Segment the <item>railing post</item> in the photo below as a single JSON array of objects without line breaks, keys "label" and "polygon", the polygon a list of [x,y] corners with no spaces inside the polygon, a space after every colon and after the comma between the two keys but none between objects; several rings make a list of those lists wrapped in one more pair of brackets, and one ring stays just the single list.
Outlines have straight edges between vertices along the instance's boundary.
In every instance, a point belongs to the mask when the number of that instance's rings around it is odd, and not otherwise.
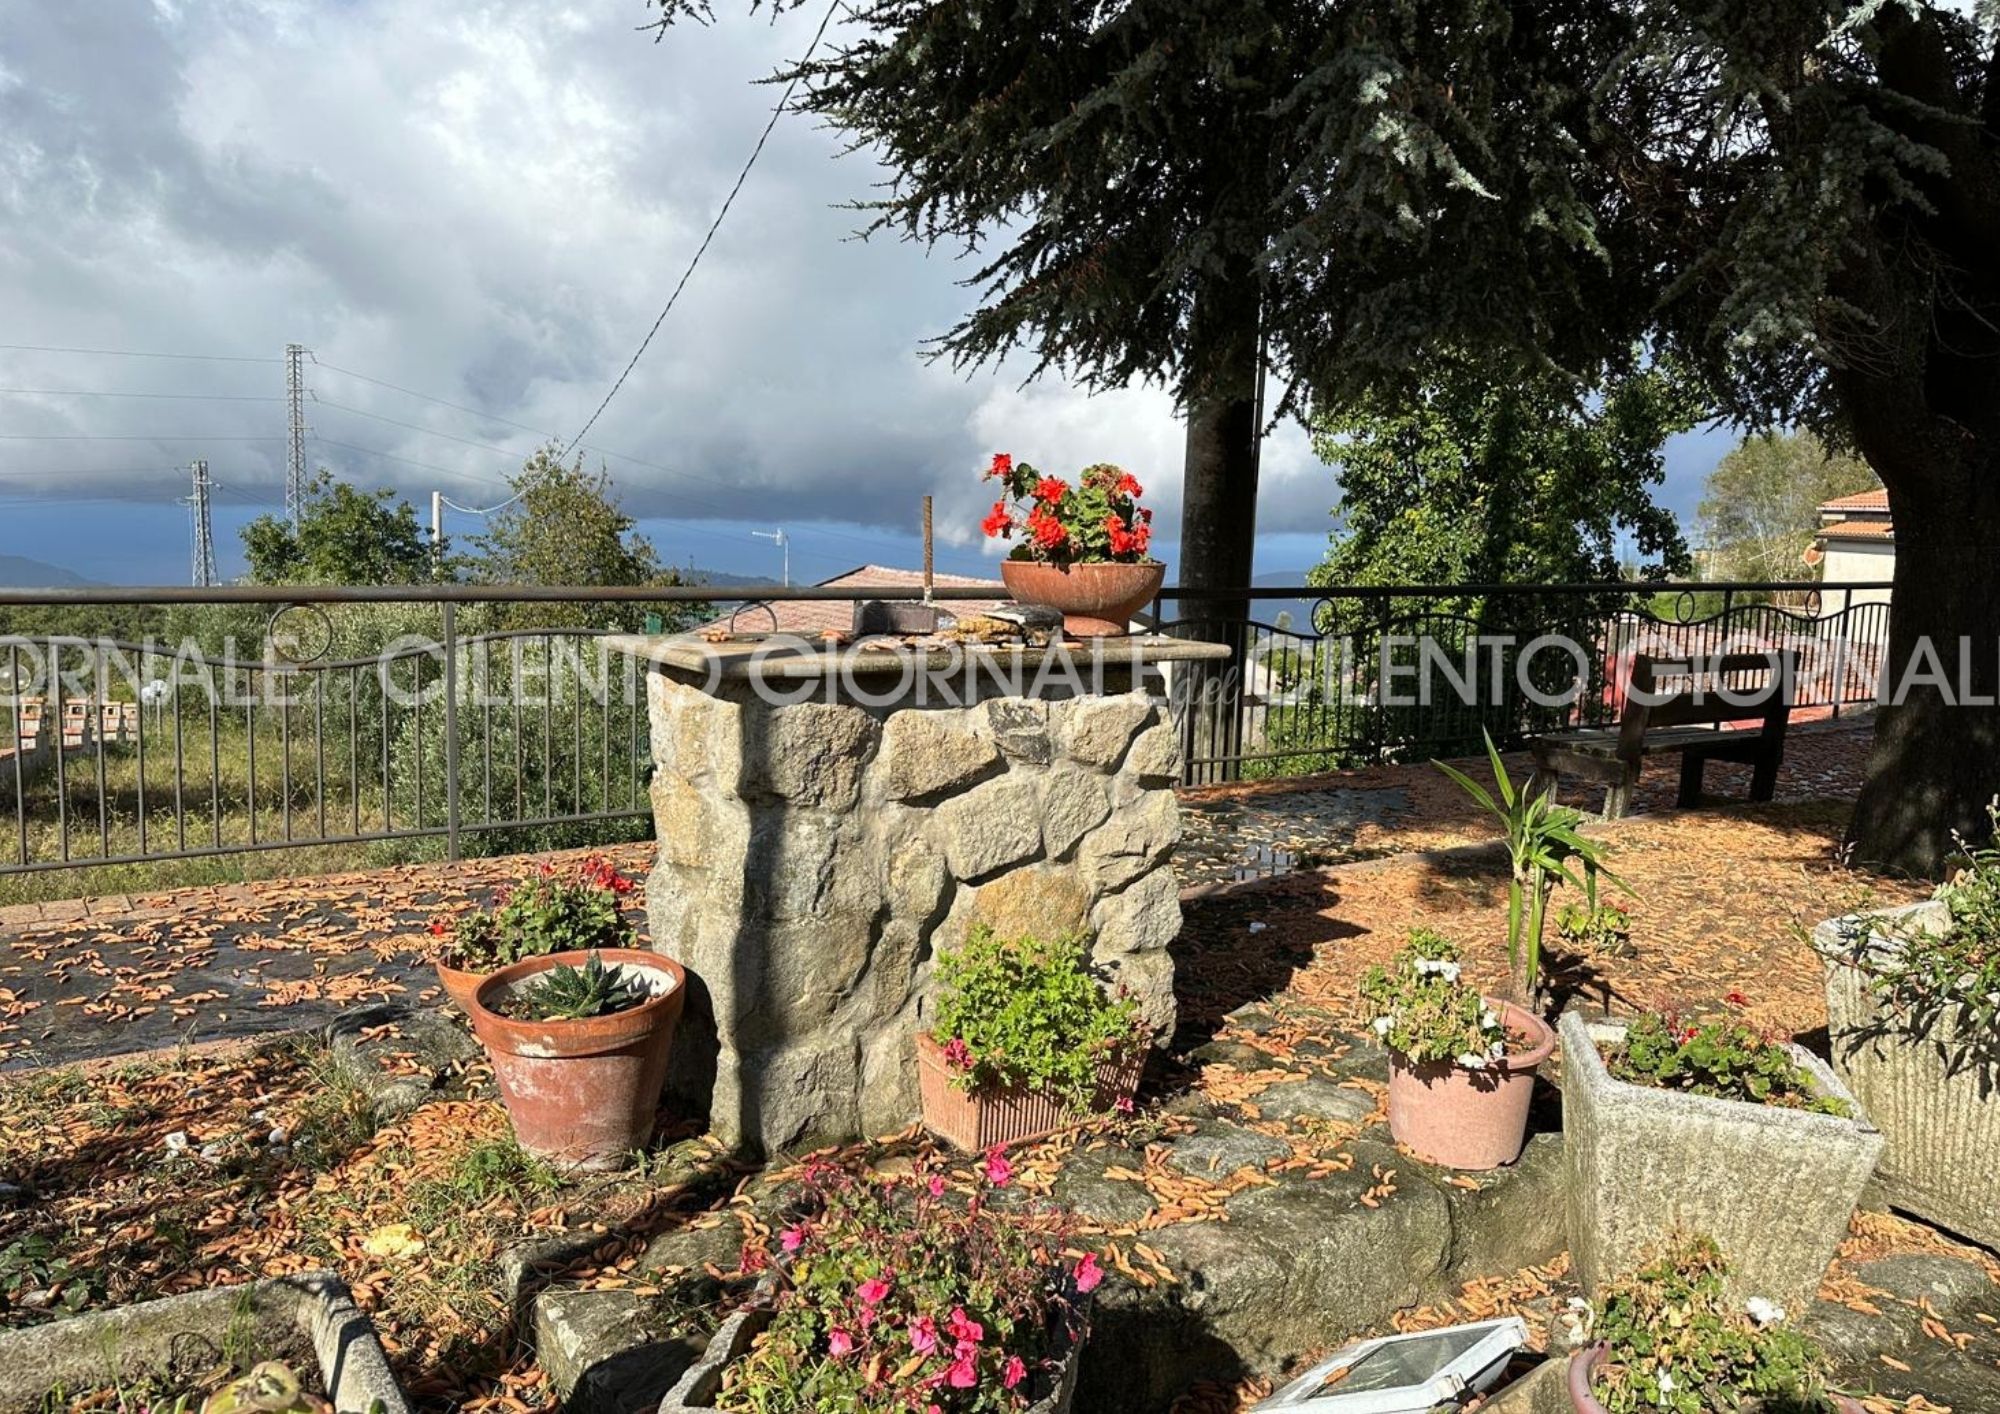
[{"label": "railing post", "polygon": [[460,837],[461,811],[459,765],[457,645],[455,603],[447,599],[442,606],[445,763],[447,787],[447,859],[455,862],[461,858]]}]

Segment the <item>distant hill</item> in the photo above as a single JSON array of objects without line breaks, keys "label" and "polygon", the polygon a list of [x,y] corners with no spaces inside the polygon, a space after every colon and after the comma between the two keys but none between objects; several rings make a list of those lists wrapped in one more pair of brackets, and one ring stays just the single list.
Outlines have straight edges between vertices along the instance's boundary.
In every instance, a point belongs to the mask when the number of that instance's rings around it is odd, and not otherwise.
[{"label": "distant hill", "polygon": [[683,580],[692,585],[703,585],[721,588],[751,585],[763,585],[771,582],[768,577],[736,574],[690,567],[677,569]]},{"label": "distant hill", "polygon": [[51,588],[84,586],[93,582],[69,570],[30,558],[0,554],[0,587]]}]

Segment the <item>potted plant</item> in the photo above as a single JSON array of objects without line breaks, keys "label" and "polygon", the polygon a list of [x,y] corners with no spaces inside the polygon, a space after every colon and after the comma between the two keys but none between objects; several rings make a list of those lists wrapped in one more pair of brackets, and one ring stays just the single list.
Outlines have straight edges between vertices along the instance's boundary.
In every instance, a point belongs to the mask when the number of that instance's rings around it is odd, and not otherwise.
[{"label": "potted plant", "polygon": [[1645,1015],[1627,1024],[1588,1023],[1573,1011],[1561,1017],[1568,1233],[1576,1274],[1588,1291],[1629,1269],[1684,1230],[1711,1234],[1747,1291],[1796,1305],[1810,1299],[1847,1226],[1882,1147],[1882,1137],[1826,1064],[1801,1048],[1757,1033],[1735,1021],[1685,1022],[1671,1016]]},{"label": "potted plant", "polygon": [[1103,1276],[1094,1254],[1069,1260],[1070,1221],[1059,1212],[996,1213],[986,1200],[1011,1177],[1005,1160],[993,1154],[969,1202],[958,1202],[941,1175],[919,1168],[909,1179],[884,1184],[858,1181],[826,1164],[808,1169],[801,1213],[770,1245],[746,1249],[745,1264],[766,1269],[756,1300],[721,1325],[704,1355],[665,1396],[659,1414],[714,1410],[761,1414],[810,1414],[834,1409],[873,1414],[931,1411],[935,1414],[1062,1414],[1069,1406],[1088,1321],[1089,1296]]},{"label": "potted plant", "polygon": [[1608,1287],[1597,1304],[1583,1304],[1579,1335],[1592,1343],[1571,1357],[1567,1376],[1571,1404],[1578,1414],[1859,1414],[1862,1406],[1829,1388],[1824,1355],[1806,1336],[1786,1324],[1783,1306],[1763,1297],[1738,1298],[1731,1292],[1725,1263],[1713,1240],[1697,1237],[1682,1239],[1661,1256]]},{"label": "potted plant", "polygon": [[1827,964],[1826,995],[1833,1066],[1882,1130],[1886,1141],[1880,1169],[1895,1205],[1986,1245],[2000,1249],[2000,1074],[2000,846],[1966,850],[1964,866],[1924,904],[1822,923],[1814,939]]},{"label": "potted plant", "polygon": [[1555,1033],[1537,1016],[1512,1003],[1482,996],[1462,979],[1459,949],[1431,929],[1417,929],[1389,965],[1372,967],[1362,982],[1362,994],[1378,1011],[1373,1027],[1390,1051],[1389,1118],[1393,1137],[1421,1159],[1453,1168],[1487,1170],[1515,1161],[1522,1150],[1537,1069],[1555,1048]]},{"label": "potted plant", "polygon": [[[1578,953],[1591,956],[1617,956],[1629,951],[1631,916],[1618,905],[1587,899],[1565,903],[1556,920],[1557,933],[1566,946]],[[1586,874],[1587,889],[1594,876]]]},{"label": "potted plant", "polygon": [[651,1138],[673,1035],[684,1001],[686,975],[680,965],[650,950],[592,949],[579,964],[571,953],[522,958],[483,979],[469,1009],[473,1028],[488,1053],[518,1141],[529,1153],[560,1164],[589,1169],[619,1168]]},{"label": "potted plant", "polygon": [[491,972],[523,958],[577,950],[632,947],[636,934],[621,914],[621,901],[636,885],[601,855],[591,854],[567,870],[543,860],[529,876],[509,889],[497,910],[468,912],[454,920],[441,916],[432,919],[428,930],[442,945],[433,965],[449,998],[467,1012],[480,982]]},{"label": "potted plant", "polygon": [[1002,492],[981,527],[989,538],[1021,539],[1002,565],[1002,578],[1015,601],[1062,611],[1066,632],[1080,638],[1123,636],[1133,615],[1158,592],[1164,578],[1164,566],[1149,557],[1152,512],[1138,505],[1143,489],[1134,477],[1115,465],[1100,463],[1085,467],[1074,484],[1046,475],[1004,453],[996,453],[985,476],[1000,483]]},{"label": "potted plant", "polygon": [[958,948],[939,955],[939,985],[931,1030],[917,1037],[921,1099],[925,1123],[934,1133],[963,1149],[977,1151],[1045,1136],[1090,1113],[1130,1107],[1142,1071],[1148,1037],[1133,999],[1109,996],[1091,971],[1083,938],[1002,940],[982,924]]},{"label": "potted plant", "polygon": [[1484,737],[1495,782],[1491,793],[1460,770],[1442,761],[1434,763],[1501,825],[1510,861],[1508,893],[1508,947],[1514,994],[1526,1005],[1541,1010],[1541,956],[1548,900],[1557,884],[1565,881],[1584,890],[1590,907],[1595,907],[1599,877],[1630,894],[1630,889],[1605,867],[1603,845],[1582,835],[1582,812],[1557,804],[1551,791],[1534,791],[1512,783],[1490,734]]}]

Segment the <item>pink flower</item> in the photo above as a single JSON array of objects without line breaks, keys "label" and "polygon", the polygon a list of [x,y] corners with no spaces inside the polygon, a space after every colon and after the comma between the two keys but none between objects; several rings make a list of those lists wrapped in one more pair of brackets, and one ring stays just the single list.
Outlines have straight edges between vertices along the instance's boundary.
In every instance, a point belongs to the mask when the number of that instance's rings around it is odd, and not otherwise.
[{"label": "pink flower", "polygon": [[920,1355],[927,1355],[936,1349],[938,1342],[936,1321],[929,1314],[919,1316],[910,1322],[908,1329],[911,1346],[914,1352]]},{"label": "pink flower", "polygon": [[836,1358],[845,1357],[853,1351],[855,1343],[851,1334],[842,1328],[835,1328],[828,1334],[829,1352]]},{"label": "pink flower", "polygon": [[963,1038],[954,1037],[943,1047],[943,1054],[947,1064],[953,1069],[959,1071],[970,1069],[973,1063],[972,1053]]},{"label": "pink flower", "polygon": [[946,1190],[946,1183],[942,1175],[932,1175],[928,1181],[928,1191],[933,1198],[942,1197]]},{"label": "pink flower", "polygon": [[978,1380],[976,1361],[977,1347],[971,1343],[961,1341],[957,1347],[954,1361],[946,1375],[946,1383],[955,1388],[968,1389],[975,1387]]},{"label": "pink flower", "polygon": [[1027,1371],[1025,1363],[1019,1355],[1009,1357],[1003,1369],[1002,1378],[1003,1388],[1012,1390],[1026,1378]]},{"label": "pink flower", "polygon": [[1135,1105],[1131,1096],[1120,1096],[1115,1102],[1114,1107],[1119,1114],[1128,1115],[1134,1113]]},{"label": "pink flower", "polygon": [[1078,1263],[1075,1269],[1075,1278],[1078,1291],[1085,1294],[1091,1292],[1101,1283],[1104,1274],[1100,1267],[1095,1253],[1087,1253]]},{"label": "pink flower", "polygon": [[805,1243],[805,1232],[797,1226],[786,1229],[781,1235],[780,1241],[783,1252],[794,1253]]},{"label": "pink flower", "polygon": [[1000,1148],[996,1146],[987,1153],[984,1171],[986,1179],[996,1187],[1005,1187],[1013,1178],[1013,1169]]},{"label": "pink flower", "polygon": [[866,1305],[871,1307],[880,1303],[889,1293],[891,1289],[890,1283],[879,1278],[870,1278],[862,1283],[858,1289],[859,1298]]},{"label": "pink flower", "polygon": [[947,1330],[959,1347],[959,1354],[963,1356],[965,1346],[976,1346],[984,1337],[983,1325],[970,1319],[963,1307],[954,1307],[947,1322]]}]

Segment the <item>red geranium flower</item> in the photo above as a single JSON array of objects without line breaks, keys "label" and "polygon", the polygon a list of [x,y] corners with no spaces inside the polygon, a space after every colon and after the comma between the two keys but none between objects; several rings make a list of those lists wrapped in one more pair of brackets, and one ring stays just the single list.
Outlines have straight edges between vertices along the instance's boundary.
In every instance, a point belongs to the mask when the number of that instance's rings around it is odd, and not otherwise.
[{"label": "red geranium flower", "polygon": [[1067,543],[1069,536],[1059,519],[1041,505],[1037,505],[1028,517],[1027,531],[1036,547],[1052,552],[1060,552]]},{"label": "red geranium flower", "polygon": [[1033,498],[1052,506],[1060,502],[1069,489],[1067,483],[1055,477],[1042,477],[1033,488]]},{"label": "red geranium flower", "polygon": [[994,504],[992,510],[982,523],[982,529],[987,537],[1003,536],[1010,537],[1014,527],[1014,521],[1006,502],[998,499]]},{"label": "red geranium flower", "polygon": [[1144,494],[1142,485],[1127,471],[1121,475],[1115,487],[1116,492],[1136,499]]},{"label": "red geranium flower", "polygon": [[1013,467],[1013,459],[1009,453],[995,453],[986,476],[990,478],[1004,478],[1010,475]]}]

